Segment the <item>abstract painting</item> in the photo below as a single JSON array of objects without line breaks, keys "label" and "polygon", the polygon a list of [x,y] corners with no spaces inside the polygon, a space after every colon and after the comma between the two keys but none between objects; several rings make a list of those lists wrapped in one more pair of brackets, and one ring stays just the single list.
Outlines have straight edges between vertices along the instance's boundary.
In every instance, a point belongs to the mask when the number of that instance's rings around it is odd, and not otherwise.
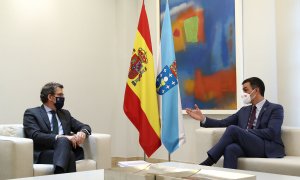
[{"label": "abstract painting", "polygon": [[[235,20],[235,0],[169,0],[169,4],[171,17],[175,52],[176,52],[177,70],[179,80],[181,100],[183,109],[193,107],[195,103],[203,110],[237,110],[237,89],[236,43]],[[166,0],[160,0],[160,23],[162,21],[164,14]]]}]

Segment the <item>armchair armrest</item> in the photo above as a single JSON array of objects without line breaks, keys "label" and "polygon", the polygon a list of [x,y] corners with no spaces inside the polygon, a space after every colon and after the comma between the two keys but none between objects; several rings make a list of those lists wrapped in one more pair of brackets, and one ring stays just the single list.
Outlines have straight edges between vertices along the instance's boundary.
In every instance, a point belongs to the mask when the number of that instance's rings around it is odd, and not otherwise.
[{"label": "armchair armrest", "polygon": [[26,177],[33,176],[33,142],[31,139],[15,137],[0,136],[0,161],[1,159],[0,168],[0,179],[18,178],[22,177]]},{"label": "armchair armrest", "polygon": [[207,158],[207,151],[216,144],[224,132],[225,130],[225,128],[199,128],[197,129],[196,130],[196,148],[199,158],[199,163]]},{"label": "armchair armrest", "polygon": [[107,134],[105,134],[93,133],[88,137],[83,146],[85,155],[85,158],[92,159],[96,161],[97,170],[98,169],[112,168],[111,167],[111,135]]}]

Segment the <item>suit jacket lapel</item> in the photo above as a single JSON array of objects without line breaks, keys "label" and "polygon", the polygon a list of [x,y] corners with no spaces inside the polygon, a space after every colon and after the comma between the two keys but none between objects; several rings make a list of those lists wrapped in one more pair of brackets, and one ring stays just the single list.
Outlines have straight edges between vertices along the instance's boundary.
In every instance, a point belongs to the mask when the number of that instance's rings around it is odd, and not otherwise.
[{"label": "suit jacket lapel", "polygon": [[45,122],[46,126],[47,127],[49,131],[51,131],[51,127],[49,118],[48,117],[47,113],[43,105],[40,107],[40,111],[43,121]]},{"label": "suit jacket lapel", "polygon": [[66,129],[67,123],[66,118],[64,114],[64,112],[63,114],[61,110],[58,110],[57,113],[58,116],[62,125],[62,127],[65,135],[67,131]]},{"label": "suit jacket lapel", "polygon": [[266,99],[266,101],[263,106],[262,109],[261,109],[257,119],[256,128],[259,127],[260,124],[262,119],[262,116],[267,109],[268,105],[269,107],[269,103]]}]

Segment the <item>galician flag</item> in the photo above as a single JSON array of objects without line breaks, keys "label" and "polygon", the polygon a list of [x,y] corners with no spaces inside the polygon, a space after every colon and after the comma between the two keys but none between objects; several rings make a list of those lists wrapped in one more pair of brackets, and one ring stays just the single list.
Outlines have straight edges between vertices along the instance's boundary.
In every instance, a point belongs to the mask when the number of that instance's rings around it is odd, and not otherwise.
[{"label": "galician flag", "polygon": [[156,89],[155,83],[154,64],[151,40],[147,16],[145,8],[144,1],[143,3],[139,20],[138,28],[132,54],[126,87],[123,108],[125,113],[129,119],[137,129],[139,132],[139,142],[145,153],[149,157],[159,148],[161,144],[160,135],[160,124],[158,110],[158,105]]},{"label": "galician flag", "polygon": [[159,73],[156,80],[156,86],[160,101],[160,114],[162,130],[162,134],[161,137],[163,145],[165,146],[169,153],[173,153],[177,149],[183,144],[185,143],[185,136],[183,124],[181,101],[178,80],[174,47],[172,31],[170,15],[168,2],[167,0],[166,6],[163,23],[162,22],[161,39],[161,56],[158,61],[158,71]]}]

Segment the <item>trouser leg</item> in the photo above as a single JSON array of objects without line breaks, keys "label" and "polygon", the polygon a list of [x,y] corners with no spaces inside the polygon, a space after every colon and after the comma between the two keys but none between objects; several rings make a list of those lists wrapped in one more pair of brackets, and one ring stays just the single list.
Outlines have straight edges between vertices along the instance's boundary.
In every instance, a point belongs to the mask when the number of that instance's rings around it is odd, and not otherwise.
[{"label": "trouser leg", "polygon": [[75,155],[73,151],[70,152],[69,163],[67,168],[67,172],[76,172],[76,160]]},{"label": "trouser leg", "polygon": [[226,146],[224,153],[224,160],[223,167],[228,168],[236,169],[237,167],[237,163],[238,157],[244,157],[245,155],[244,151],[242,149],[238,144],[234,143],[230,144],[231,145]]},{"label": "trouser leg", "polygon": [[264,142],[262,139],[255,135],[247,131],[246,130],[234,125],[227,127],[223,135],[215,146],[214,146],[207,152],[209,156],[210,157],[215,161],[213,162],[217,162],[224,153],[226,147],[231,144],[234,143],[238,144],[244,152],[246,156],[253,157],[264,157]]},{"label": "trouser leg", "polygon": [[57,140],[54,148],[53,163],[55,167],[57,166],[62,168],[65,171],[63,172],[68,172],[68,168],[71,162],[75,164],[75,160],[71,158],[72,148],[70,141],[66,138],[62,137],[63,138],[58,138]]},{"label": "trouser leg", "polygon": [[58,138],[55,145],[53,150],[46,150],[42,152],[41,153],[38,159],[37,163],[40,164],[53,164],[55,168],[55,173],[74,172],[76,172],[76,160],[80,160],[84,158],[84,153],[82,148],[80,147],[75,148],[77,149],[72,148],[70,141],[66,138]]},{"label": "trouser leg", "polygon": [[54,150],[46,150],[42,152],[41,152],[38,159],[36,163],[39,164],[53,164],[53,158]]}]

